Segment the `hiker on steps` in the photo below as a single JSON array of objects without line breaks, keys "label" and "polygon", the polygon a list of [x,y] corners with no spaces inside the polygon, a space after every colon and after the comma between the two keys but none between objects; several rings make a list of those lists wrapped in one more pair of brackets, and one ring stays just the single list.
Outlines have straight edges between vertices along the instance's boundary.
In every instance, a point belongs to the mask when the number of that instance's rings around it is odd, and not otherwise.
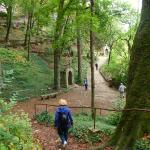
[{"label": "hiker on steps", "polygon": [[84,84],[85,90],[88,90],[88,81],[86,77],[84,80]]},{"label": "hiker on steps", "polygon": [[95,66],[96,70],[98,70],[98,63],[96,63]]},{"label": "hiker on steps", "polygon": [[126,87],[127,86],[123,85],[123,83],[120,83],[119,89],[118,89],[120,93],[120,98],[125,98],[125,91]]},{"label": "hiker on steps", "polygon": [[55,113],[55,126],[57,129],[58,134],[61,140],[61,142],[64,148],[67,144],[68,136],[68,130],[72,125],[73,127],[73,121],[72,117],[71,112],[67,105],[67,101],[63,99],[60,99],[59,101],[59,105],[60,105],[57,109]]}]

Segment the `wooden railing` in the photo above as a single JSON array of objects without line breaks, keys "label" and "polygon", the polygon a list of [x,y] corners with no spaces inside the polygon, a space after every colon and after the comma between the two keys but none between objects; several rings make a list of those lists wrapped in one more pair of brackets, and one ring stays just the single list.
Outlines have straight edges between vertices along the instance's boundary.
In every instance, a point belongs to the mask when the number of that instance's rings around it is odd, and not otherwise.
[{"label": "wooden railing", "polygon": [[[94,109],[93,107],[94,111],[93,126],[95,130],[96,122],[96,113],[98,109],[100,113],[98,114],[102,115],[102,110],[109,111],[118,112],[122,112],[127,111],[125,112],[130,111],[135,111],[146,112],[150,113],[150,109],[133,108],[125,109],[115,109],[105,108],[99,107],[95,107]],[[36,104],[34,105],[35,111],[35,115],[37,115],[37,106],[43,106],[45,107],[45,111],[48,111],[48,107],[59,107],[59,105],[55,105],[43,104]],[[93,108],[89,106],[80,105],[82,106],[69,106],[69,108],[74,109],[74,108],[79,109],[81,109],[82,114],[84,111],[82,110],[87,109],[91,109]]]}]

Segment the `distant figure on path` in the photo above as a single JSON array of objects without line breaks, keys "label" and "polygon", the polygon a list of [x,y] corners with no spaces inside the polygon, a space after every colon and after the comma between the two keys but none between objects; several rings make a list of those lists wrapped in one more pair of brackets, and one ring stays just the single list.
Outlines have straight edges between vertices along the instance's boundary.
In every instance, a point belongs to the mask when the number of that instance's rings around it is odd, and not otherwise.
[{"label": "distant figure on path", "polygon": [[125,96],[125,92],[126,86],[123,85],[123,83],[120,83],[119,89],[118,89],[120,93],[120,98],[124,98]]},{"label": "distant figure on path", "polygon": [[96,70],[98,70],[98,64],[97,63],[95,64]]},{"label": "distant figure on path", "polygon": [[88,81],[86,77],[84,80],[84,85],[86,91],[88,88]]},{"label": "distant figure on path", "polygon": [[67,101],[63,99],[60,99],[59,101],[59,105],[60,105],[57,109],[55,113],[55,126],[57,129],[58,134],[61,140],[61,142],[64,148],[67,144],[68,136],[68,131],[71,126],[73,126],[73,121],[70,109],[69,108],[67,105]]}]

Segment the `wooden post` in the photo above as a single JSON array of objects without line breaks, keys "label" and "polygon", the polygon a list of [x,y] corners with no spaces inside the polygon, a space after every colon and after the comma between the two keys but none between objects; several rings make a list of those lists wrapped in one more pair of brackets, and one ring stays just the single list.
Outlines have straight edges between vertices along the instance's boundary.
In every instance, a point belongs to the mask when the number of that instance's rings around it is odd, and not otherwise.
[{"label": "wooden post", "polygon": [[101,107],[100,109],[100,116],[101,114]]},{"label": "wooden post", "polygon": [[94,119],[93,117],[94,123],[94,131],[96,127],[96,108],[94,108]]},{"label": "wooden post", "polygon": [[36,104],[34,105],[35,111],[35,117],[36,115]]},{"label": "wooden post", "polygon": [[48,107],[46,103],[46,113],[48,111],[47,107]]}]

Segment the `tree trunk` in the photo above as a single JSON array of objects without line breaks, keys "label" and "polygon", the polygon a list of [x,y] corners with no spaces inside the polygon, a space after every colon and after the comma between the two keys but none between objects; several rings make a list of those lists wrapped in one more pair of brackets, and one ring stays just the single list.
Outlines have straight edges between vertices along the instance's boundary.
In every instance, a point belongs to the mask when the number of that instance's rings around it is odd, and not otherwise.
[{"label": "tree trunk", "polygon": [[108,66],[109,66],[111,59],[112,50],[113,44],[112,44],[108,47],[110,48],[108,60]]},{"label": "tree trunk", "polygon": [[27,47],[28,49],[30,42],[29,44],[31,37],[31,31],[33,27],[34,22],[33,24],[34,7],[35,7],[34,0],[29,1],[31,2],[32,9],[31,7],[29,11],[28,9],[28,18],[26,31],[24,44],[25,48]]},{"label": "tree trunk", "polygon": [[54,53],[54,88],[57,90],[61,89],[60,88],[60,54],[57,52],[60,50],[55,50]]},{"label": "tree trunk", "polygon": [[[137,31],[131,51],[131,53],[128,76],[127,96],[127,100],[125,108],[139,108],[150,109],[150,44],[149,46],[150,40],[150,29],[149,31],[150,23],[150,1],[148,0],[143,0],[143,3],[141,15],[141,19],[139,27]],[[144,133],[150,133],[150,128],[149,124],[150,118],[150,113],[146,112],[128,111],[130,112],[124,112],[122,116],[121,120],[117,128],[115,133],[110,142],[110,144],[114,146],[114,150],[133,150],[133,146],[136,140],[144,135]]]},{"label": "tree trunk", "polygon": [[78,59],[78,83],[81,84],[82,83],[81,70],[81,43],[80,30],[78,21],[79,11],[77,7],[76,17],[77,23],[77,45]]},{"label": "tree trunk", "polygon": [[0,91],[3,86],[3,74],[1,62],[0,63]]},{"label": "tree trunk", "polygon": [[32,27],[32,23],[33,13],[31,13],[30,16],[30,22],[29,27],[28,40],[28,62],[30,59],[30,55],[31,41],[31,35]]},{"label": "tree trunk", "polygon": [[64,0],[60,0],[59,3],[58,15],[57,17],[56,26],[54,38],[53,44],[54,54],[54,89],[59,90],[60,88],[60,60],[61,52],[60,48],[61,48],[59,41],[60,37],[62,36],[63,24],[62,25],[64,15],[63,11],[64,5]]},{"label": "tree trunk", "polygon": [[131,50],[132,47],[130,42],[132,37],[131,36],[130,34],[129,37],[126,41],[127,43],[129,56],[130,56]]},{"label": "tree trunk", "polygon": [[8,6],[7,13],[7,30],[5,40],[6,44],[7,43],[9,39],[10,29],[11,29],[12,17],[12,6]]},{"label": "tree trunk", "polygon": [[77,45],[78,59],[78,83],[81,84],[82,83],[81,70],[81,44],[80,31],[81,30],[77,29]]},{"label": "tree trunk", "polygon": [[[94,56],[93,41],[93,30],[92,32],[93,23],[92,18],[91,19],[90,28],[91,28],[90,31],[90,52],[91,66],[91,100],[92,114],[92,118],[94,118],[94,113],[95,115],[94,111],[95,103],[94,105],[95,101],[95,88],[94,73]],[[91,4],[91,18],[92,16],[93,18],[93,14],[94,10],[93,9],[94,5],[94,1],[92,0],[90,0]]]},{"label": "tree trunk", "polygon": [[30,54],[31,42],[31,38],[32,24],[33,12],[29,12],[28,15],[28,21],[26,34],[25,41],[25,47],[27,47],[27,59],[29,62],[30,58]]},{"label": "tree trunk", "polygon": [[25,48],[27,45],[27,41],[29,32],[30,28],[29,30],[30,26],[30,18],[31,20],[29,13],[28,14],[28,18],[26,31],[24,44]]}]

